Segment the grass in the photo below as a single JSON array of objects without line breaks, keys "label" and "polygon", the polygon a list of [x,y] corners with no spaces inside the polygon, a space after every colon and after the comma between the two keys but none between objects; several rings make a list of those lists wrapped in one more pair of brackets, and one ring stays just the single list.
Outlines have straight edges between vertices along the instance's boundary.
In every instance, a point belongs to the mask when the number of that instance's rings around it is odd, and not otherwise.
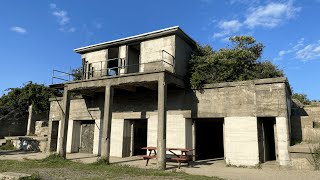
[{"label": "grass", "polygon": [[152,169],[144,169],[133,167],[126,165],[107,165],[100,161],[95,163],[89,164],[84,164],[79,162],[75,162],[68,160],[62,158],[57,155],[51,155],[46,158],[41,160],[26,160],[22,161],[8,160],[0,160],[0,172],[12,171],[15,172],[22,172],[31,174],[31,173],[35,174],[34,179],[45,179],[49,178],[58,179],[62,178],[65,179],[104,179],[115,178],[128,179],[126,178],[135,179],[198,179],[202,180],[211,179],[222,179],[217,177],[212,177],[191,175],[183,172],[173,172],[163,171]]},{"label": "grass", "polygon": [[16,150],[16,149],[11,141],[6,141],[6,144],[2,146],[0,146],[0,150]]}]

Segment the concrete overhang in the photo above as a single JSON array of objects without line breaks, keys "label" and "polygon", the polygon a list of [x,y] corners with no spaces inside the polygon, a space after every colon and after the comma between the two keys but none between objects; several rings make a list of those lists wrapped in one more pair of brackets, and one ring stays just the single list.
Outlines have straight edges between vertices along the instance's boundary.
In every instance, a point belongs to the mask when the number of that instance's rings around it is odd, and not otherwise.
[{"label": "concrete overhang", "polygon": [[177,35],[184,40],[193,47],[197,46],[196,45],[196,42],[189,36],[178,26],[175,26],[171,27],[146,33],[119,39],[105,42],[92,45],[78,48],[73,50],[76,52],[80,54],[84,53],[98,50],[105,49],[109,47],[118,46],[132,43],[136,42],[140,42],[146,40],[157,38],[170,35]]}]

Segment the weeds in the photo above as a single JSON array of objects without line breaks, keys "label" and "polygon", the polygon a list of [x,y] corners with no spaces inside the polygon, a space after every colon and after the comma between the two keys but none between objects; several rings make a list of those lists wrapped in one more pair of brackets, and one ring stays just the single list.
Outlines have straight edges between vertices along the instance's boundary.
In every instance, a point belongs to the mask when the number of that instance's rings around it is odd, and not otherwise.
[{"label": "weeds", "polygon": [[0,145],[0,150],[17,150],[14,146],[12,142],[9,140],[7,140],[5,145],[1,146]]},{"label": "weeds", "polygon": [[320,168],[320,143],[317,143],[319,144],[309,146],[309,149],[311,154],[311,158],[308,158],[309,161],[313,166],[315,170],[319,170]]}]

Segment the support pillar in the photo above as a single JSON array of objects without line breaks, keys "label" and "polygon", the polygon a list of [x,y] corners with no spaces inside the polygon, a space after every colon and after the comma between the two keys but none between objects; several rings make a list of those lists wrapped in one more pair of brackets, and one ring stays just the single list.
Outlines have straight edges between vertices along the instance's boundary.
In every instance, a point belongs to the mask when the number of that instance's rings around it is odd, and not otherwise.
[{"label": "support pillar", "polygon": [[31,104],[28,109],[29,114],[28,118],[27,131],[27,135],[33,135],[35,132],[35,120],[34,116],[33,105]]},{"label": "support pillar", "polygon": [[113,87],[112,87],[109,85],[108,84],[105,88],[105,98],[104,111],[102,131],[101,151],[101,158],[105,160],[107,164],[109,164],[110,156],[110,144],[111,130],[112,116],[112,112],[113,94]]},{"label": "support pillar", "polygon": [[159,78],[158,85],[158,119],[157,138],[157,163],[158,169],[163,170],[165,170],[166,166],[166,110],[167,90],[167,85],[166,80],[164,72]]},{"label": "support pillar", "polygon": [[66,147],[67,139],[68,125],[70,105],[70,97],[71,93],[68,91],[68,87],[65,86],[64,89],[62,104],[61,115],[60,123],[60,127],[61,129],[59,133],[60,133],[59,140],[58,139],[59,146],[58,153],[61,157],[66,158]]}]

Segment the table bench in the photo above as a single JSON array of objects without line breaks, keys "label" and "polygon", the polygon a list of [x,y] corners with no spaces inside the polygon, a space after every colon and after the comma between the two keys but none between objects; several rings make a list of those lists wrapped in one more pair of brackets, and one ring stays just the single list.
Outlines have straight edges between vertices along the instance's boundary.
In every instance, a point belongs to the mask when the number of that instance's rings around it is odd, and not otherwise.
[{"label": "table bench", "polygon": [[[172,153],[175,157],[171,158],[167,158],[167,160],[177,161],[175,162],[179,163],[178,168],[179,169],[180,169],[181,163],[188,163],[189,166],[189,162],[192,161],[192,155],[188,155],[187,153],[193,151],[193,149],[181,148],[166,148],[166,150]],[[138,156],[143,158],[143,160],[147,160],[146,165],[147,166],[150,159],[156,158],[157,157],[157,153],[156,152],[157,148],[155,147],[144,147],[141,149],[147,150],[149,151],[149,155],[140,155]],[[180,155],[174,152],[175,151],[181,151],[181,153]]]}]

